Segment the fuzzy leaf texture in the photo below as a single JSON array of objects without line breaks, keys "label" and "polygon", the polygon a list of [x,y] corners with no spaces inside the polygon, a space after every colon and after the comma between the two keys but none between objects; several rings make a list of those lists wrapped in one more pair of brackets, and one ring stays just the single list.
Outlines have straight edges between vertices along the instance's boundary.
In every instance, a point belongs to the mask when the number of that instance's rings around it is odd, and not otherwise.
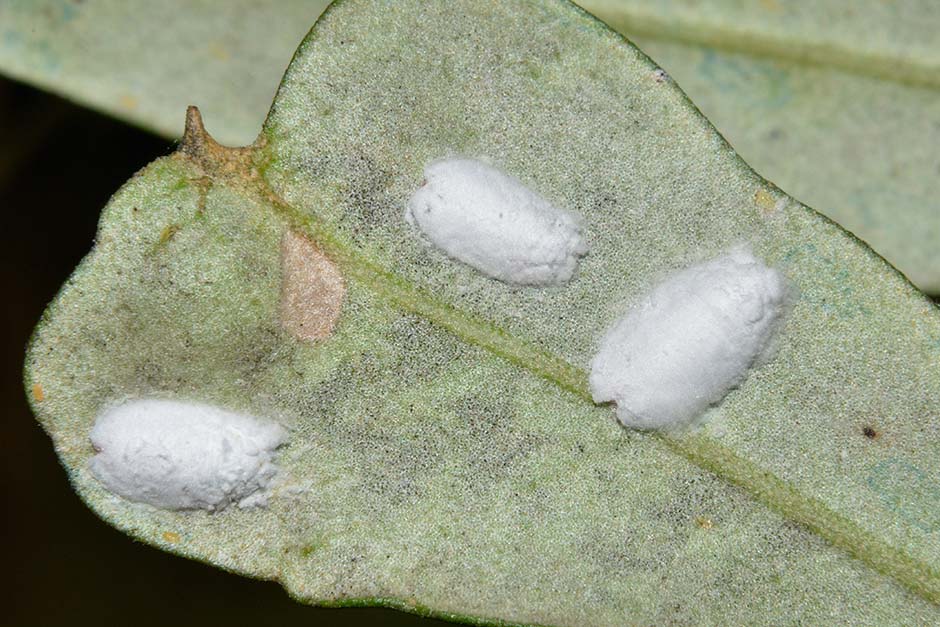
[{"label": "fuzzy leaf texture", "polygon": [[[26,384],[35,410],[82,497],[100,516],[144,542],[253,577],[278,580],[300,601],[330,605],[379,604],[458,620],[536,624],[920,624],[940,621],[940,518],[937,514],[940,376],[940,311],[866,245],[754,174],[680,91],[647,57],[579,8],[556,0],[496,3],[344,0],[325,13],[293,57],[258,142],[246,149],[226,149],[212,142],[194,110],[180,151],[149,165],[117,192],[103,213],[96,245],[41,320],[28,354]],[[607,325],[658,278],[743,242],[786,276],[796,295],[774,356],[693,428],[664,435],[623,429],[610,408],[590,402],[587,366]],[[168,512],[110,494],[91,474],[89,433],[100,409],[139,396],[193,400],[278,421],[289,433],[277,456],[282,476],[266,508]],[[591,248],[571,282],[558,288],[512,287],[485,277],[428,246],[402,216],[427,162],[451,154],[485,157],[581,218]],[[284,278],[329,265],[315,284],[344,295],[318,310],[336,320],[298,335],[295,308],[313,291],[284,289]]]},{"label": "fuzzy leaf texture", "polygon": [[[669,72],[749,164],[769,180],[860,236],[928,293],[940,295],[940,150],[940,37],[940,10],[933,0],[909,0],[905,2],[819,0],[710,0],[706,3],[683,0],[581,0],[581,5],[624,33]],[[224,143],[242,145],[254,140],[279,78],[307,27],[328,3],[323,0],[230,0],[221,11],[217,2],[169,0],[157,3],[128,3],[121,0],[11,0],[0,5],[0,72],[60,93],[167,136],[178,137],[180,110],[188,104],[199,104],[214,135]]]}]

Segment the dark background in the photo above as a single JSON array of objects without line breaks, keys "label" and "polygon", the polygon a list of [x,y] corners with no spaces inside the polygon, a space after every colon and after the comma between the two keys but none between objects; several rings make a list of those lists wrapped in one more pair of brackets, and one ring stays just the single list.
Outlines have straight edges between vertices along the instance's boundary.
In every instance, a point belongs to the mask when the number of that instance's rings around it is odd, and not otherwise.
[{"label": "dark background", "polygon": [[5,288],[2,392],[7,414],[0,423],[2,477],[2,565],[6,581],[0,587],[0,623],[8,625],[116,625],[151,626],[224,625],[228,627],[270,625],[450,625],[400,612],[376,608],[323,609],[304,606],[292,601],[278,584],[247,579],[171,555],[136,542],[102,522],[76,497],[45,433],[32,418],[23,389],[21,374],[26,343],[44,308],[92,245],[99,214],[109,198],[138,168],[175,149],[175,144],[20,84],[0,79],[0,209],[2,213],[2,284]]}]

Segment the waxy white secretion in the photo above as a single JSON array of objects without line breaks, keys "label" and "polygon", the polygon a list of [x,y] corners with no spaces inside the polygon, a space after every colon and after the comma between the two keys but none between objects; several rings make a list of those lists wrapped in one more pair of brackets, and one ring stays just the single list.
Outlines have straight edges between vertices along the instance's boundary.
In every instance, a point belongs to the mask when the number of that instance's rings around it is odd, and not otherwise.
[{"label": "waxy white secretion", "polygon": [[737,249],[716,259],[690,267],[674,274],[655,287],[607,332],[591,365],[590,388],[595,402],[615,401],[619,420],[628,427],[661,428],[689,422],[723,399],[728,392],[742,382],[753,365],[768,356],[771,340],[783,317],[786,288],[783,276],[776,270],[766,266],[745,249]]},{"label": "waxy white secretion", "polygon": [[137,399],[106,409],[98,417],[90,435],[96,454],[89,463],[92,473],[109,490],[125,498],[167,509],[203,509],[213,511],[234,504],[244,507],[265,505],[271,484],[278,470],[273,460],[275,449],[286,440],[286,431],[275,423],[203,404],[159,399]]},{"label": "waxy white secretion", "polygon": [[578,221],[572,214],[560,209],[513,177],[482,161],[466,158],[448,158],[431,163],[424,169],[425,181],[408,202],[406,219],[419,227],[428,238],[449,256],[469,265],[490,277],[512,284],[541,286],[562,284],[572,277],[580,257],[587,252]]}]

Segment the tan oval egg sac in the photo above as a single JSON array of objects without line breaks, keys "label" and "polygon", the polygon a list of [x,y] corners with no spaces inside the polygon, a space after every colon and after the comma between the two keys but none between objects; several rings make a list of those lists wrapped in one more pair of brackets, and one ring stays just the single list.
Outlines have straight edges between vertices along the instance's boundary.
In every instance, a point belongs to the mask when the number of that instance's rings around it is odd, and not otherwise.
[{"label": "tan oval egg sac", "polygon": [[282,327],[299,340],[309,342],[325,339],[331,335],[341,312],[346,290],[345,282],[338,268],[310,239],[288,229],[281,238],[281,262],[282,272],[281,287],[280,320]]}]

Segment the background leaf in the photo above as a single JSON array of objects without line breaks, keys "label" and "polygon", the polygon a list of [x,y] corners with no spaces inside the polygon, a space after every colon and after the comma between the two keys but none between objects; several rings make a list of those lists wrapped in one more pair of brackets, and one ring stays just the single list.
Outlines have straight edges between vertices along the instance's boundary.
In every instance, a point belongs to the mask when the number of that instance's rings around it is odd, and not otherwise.
[{"label": "background leaf", "polygon": [[157,2],[126,2],[119,0],[8,0],[0,4],[0,71],[169,137],[178,137],[181,131],[180,114],[190,104],[198,105],[209,118],[212,130],[221,141],[233,145],[247,145],[256,137],[279,80],[295,48],[329,0],[289,0],[285,1],[229,0],[222,4],[208,0],[173,0]]},{"label": "background leaf", "polygon": [[832,218],[869,243],[925,291],[940,293],[940,150],[940,37],[940,5],[929,0],[899,3],[868,0],[847,4],[842,2],[713,0],[704,3],[687,0],[584,0],[580,4],[625,33],[671,75],[751,166],[788,192]]},{"label": "background leaf", "polygon": [[[153,164],[115,196],[103,219],[97,247],[51,309],[30,352],[28,383],[39,415],[82,494],[105,518],[148,542],[254,576],[278,579],[308,602],[386,603],[414,610],[539,623],[723,620],[738,622],[932,621],[937,609],[878,572],[885,572],[929,600],[937,596],[933,480],[940,314],[863,245],[753,175],[653,65],[602,27],[562,3],[504,5],[482,12],[477,4],[376,6],[365,1],[336,6],[308,39],[289,70],[261,143],[253,151],[224,151],[201,136],[195,122],[181,153]],[[777,358],[713,411],[701,430],[664,439],[622,429],[584,398],[584,370],[594,342],[618,308],[662,273],[743,240],[784,271],[800,292]],[[283,462],[289,482],[267,510],[215,514],[164,512],[125,502],[105,492],[87,473],[88,429],[102,403],[150,393],[196,398],[276,417],[294,428]],[[448,152],[487,155],[584,217],[595,246],[572,285],[556,290],[517,290],[486,280],[421,245],[400,217],[405,198],[420,182],[422,163]],[[349,299],[335,336],[319,346],[300,344],[279,330],[279,239],[286,228],[304,231],[338,262],[350,282]],[[872,570],[774,512],[796,519],[876,568]],[[879,439],[865,435],[875,409]],[[387,19],[395,29],[370,28]]]},{"label": "background leaf", "polygon": [[[940,151],[940,45],[934,34],[940,30],[940,10],[931,0],[897,3],[869,0],[854,3],[766,0],[762,2],[713,1],[585,0],[581,4],[629,36],[669,72],[749,164],[778,186],[829,216],[866,241],[928,293],[940,294]],[[279,75],[305,30],[327,3],[319,0],[246,1],[226,2],[224,11],[213,2],[126,3],[115,0],[13,0],[0,7],[0,71],[55,91],[173,138],[180,132],[179,113],[188,103],[201,106],[213,133],[227,145],[246,145],[254,139]]]}]

